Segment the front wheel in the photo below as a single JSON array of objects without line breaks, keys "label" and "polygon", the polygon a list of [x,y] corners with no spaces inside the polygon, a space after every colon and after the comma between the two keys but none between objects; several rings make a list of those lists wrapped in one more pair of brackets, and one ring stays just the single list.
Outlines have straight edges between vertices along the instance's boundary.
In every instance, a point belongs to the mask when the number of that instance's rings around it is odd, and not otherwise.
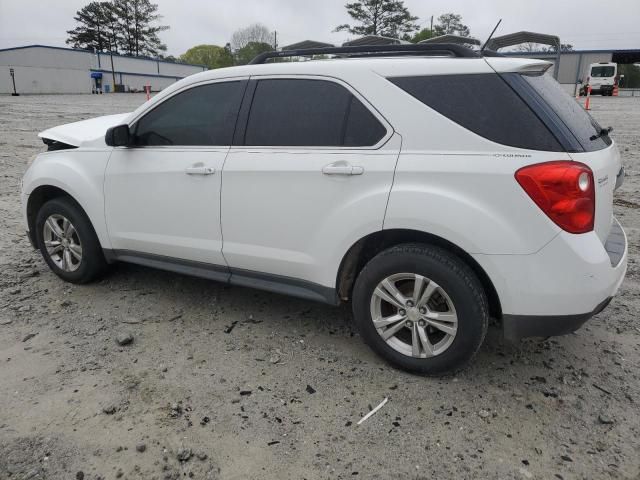
[{"label": "front wheel", "polygon": [[73,283],[86,283],[96,278],[106,270],[107,265],[97,236],[87,216],[73,200],[64,197],[50,200],[43,205],[38,212],[35,223],[37,245],[47,263],[53,272],[64,280]]},{"label": "front wheel", "polygon": [[408,371],[434,375],[455,371],[471,360],[483,342],[488,327],[488,304],[483,288],[472,270],[458,257],[439,247],[424,245],[406,244],[391,248],[377,255],[366,265],[357,278],[353,295],[353,311],[357,326],[366,343],[375,351],[392,364]]}]

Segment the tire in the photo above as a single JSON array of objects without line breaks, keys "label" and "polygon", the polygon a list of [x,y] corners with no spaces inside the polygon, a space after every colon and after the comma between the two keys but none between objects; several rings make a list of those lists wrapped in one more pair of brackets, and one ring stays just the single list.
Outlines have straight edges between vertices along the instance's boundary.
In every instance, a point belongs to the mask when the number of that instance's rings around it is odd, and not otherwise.
[{"label": "tire", "polygon": [[[365,342],[378,354],[393,365],[409,372],[431,375],[438,375],[455,372],[468,363],[478,351],[486,335],[489,317],[487,299],[480,282],[470,267],[458,257],[439,247],[419,244],[403,244],[385,250],[369,261],[359,274],[354,287],[352,307],[356,325]],[[407,301],[410,297],[414,304],[404,303],[404,310],[383,299],[390,283]],[[400,328],[388,341],[381,336],[386,335],[394,328]],[[380,322],[390,321],[403,317],[402,321],[382,326]],[[416,291],[425,293],[414,293],[415,284],[421,285]],[[442,325],[447,326],[448,333],[441,331]],[[420,307],[425,298],[429,299],[424,306]],[[378,322],[378,328],[374,323],[374,315]],[[411,287],[411,274],[415,278]]]},{"label": "tire", "polygon": [[[87,216],[78,204],[70,198],[61,197],[47,201],[40,209],[37,214],[35,224],[37,245],[44,259],[54,273],[62,279],[68,282],[79,284],[87,283],[97,278],[105,272],[107,267],[103,252],[96,234]],[[59,233],[65,225],[71,225],[63,239],[54,232],[55,226],[51,226],[52,219],[57,224]],[[51,254],[48,248],[53,249]]]}]

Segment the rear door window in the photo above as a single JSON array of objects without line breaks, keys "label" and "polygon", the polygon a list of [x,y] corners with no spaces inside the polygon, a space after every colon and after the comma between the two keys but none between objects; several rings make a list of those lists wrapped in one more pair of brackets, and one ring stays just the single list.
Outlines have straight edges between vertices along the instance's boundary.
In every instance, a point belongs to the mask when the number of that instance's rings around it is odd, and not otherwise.
[{"label": "rear door window", "polygon": [[374,115],[348,90],[335,82],[311,79],[266,79],[258,81],[251,106],[245,134],[244,145],[256,146],[364,147],[376,145],[386,135],[386,129]]},{"label": "rear door window", "polygon": [[426,105],[467,129],[487,139],[500,144],[525,149],[548,151],[565,151],[559,141],[545,124],[498,74],[469,74],[464,75],[415,76],[409,77],[395,77],[388,79]]}]

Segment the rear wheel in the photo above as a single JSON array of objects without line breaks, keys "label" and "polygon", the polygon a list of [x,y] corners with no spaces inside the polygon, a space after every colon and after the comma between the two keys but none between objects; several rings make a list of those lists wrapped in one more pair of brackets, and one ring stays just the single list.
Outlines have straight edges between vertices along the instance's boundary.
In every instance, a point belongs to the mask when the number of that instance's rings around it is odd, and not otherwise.
[{"label": "rear wheel", "polygon": [[86,283],[96,278],[105,271],[107,266],[99,241],[89,220],[79,206],[72,200],[68,198],[56,198],[45,203],[38,212],[35,224],[37,245],[50,268],[57,275],[66,281],[74,283]]},{"label": "rear wheel", "polygon": [[488,323],[488,307],[486,297],[480,283],[471,269],[456,256],[438,247],[408,244],[394,247],[379,254],[368,263],[357,278],[353,296],[353,308],[355,320],[361,334],[368,345],[389,362],[403,369],[414,372],[434,375],[454,371],[469,361],[475,354],[484,340]]}]

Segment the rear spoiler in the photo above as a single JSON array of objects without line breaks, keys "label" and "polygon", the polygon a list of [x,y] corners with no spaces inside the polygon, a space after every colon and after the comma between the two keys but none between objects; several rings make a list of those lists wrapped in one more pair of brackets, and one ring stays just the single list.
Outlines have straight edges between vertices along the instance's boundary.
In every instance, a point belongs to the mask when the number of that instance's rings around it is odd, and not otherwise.
[{"label": "rear spoiler", "polygon": [[491,68],[498,74],[505,73],[518,73],[528,75],[541,75],[547,72],[553,64],[550,62],[543,60],[535,60],[519,58],[499,56],[485,56],[484,59]]}]

